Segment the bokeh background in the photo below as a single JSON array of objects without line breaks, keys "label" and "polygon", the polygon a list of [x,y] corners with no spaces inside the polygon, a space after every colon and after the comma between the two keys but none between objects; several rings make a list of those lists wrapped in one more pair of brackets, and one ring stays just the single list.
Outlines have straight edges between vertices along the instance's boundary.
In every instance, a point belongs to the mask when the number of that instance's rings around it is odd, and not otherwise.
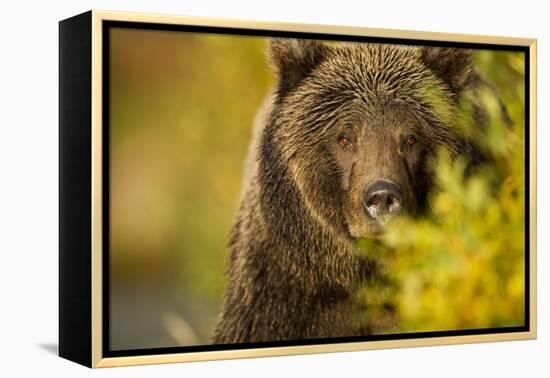
[{"label": "bokeh background", "polygon": [[111,339],[111,349],[148,348],[209,343],[223,290],[227,238],[240,193],[243,166],[255,114],[270,84],[271,76],[264,58],[264,38],[128,29],[112,29],[110,61],[111,153]]},{"label": "bokeh background", "polygon": [[[264,56],[265,38],[114,28],[111,32],[110,68],[111,206],[110,274],[111,322],[110,347],[114,350],[209,344],[223,293],[227,238],[239,199],[244,161],[256,112],[273,81]],[[524,134],[523,57],[520,53],[476,51],[474,57],[479,68],[500,92],[509,109],[514,126],[504,126],[497,116],[488,129],[471,137],[487,141],[484,148],[500,162],[477,175],[473,184],[461,180],[461,166],[440,164],[443,200],[434,198],[434,212],[421,221],[403,220],[411,232],[390,234],[377,251],[388,263],[386,267],[395,284],[392,290],[379,291],[367,286],[357,294],[357,300],[365,301],[373,312],[391,302],[401,317],[399,332],[472,328],[515,325],[523,322],[523,178]],[[485,99],[491,112],[499,113],[493,94],[485,93]],[[476,206],[464,205],[471,196],[482,199],[475,202]],[[395,259],[397,249],[407,251]]]}]

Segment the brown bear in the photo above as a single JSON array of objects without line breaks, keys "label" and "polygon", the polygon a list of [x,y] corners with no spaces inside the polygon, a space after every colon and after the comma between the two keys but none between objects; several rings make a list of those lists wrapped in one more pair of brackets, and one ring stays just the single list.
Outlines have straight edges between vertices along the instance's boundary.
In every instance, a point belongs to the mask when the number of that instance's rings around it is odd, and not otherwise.
[{"label": "brown bear", "polygon": [[374,324],[392,326],[393,319],[372,321],[349,297],[366,280],[377,279],[377,262],[355,252],[355,241],[360,237],[378,237],[389,219],[403,213],[414,215],[423,211],[433,184],[429,161],[439,148],[444,148],[453,156],[467,154],[473,163],[481,158],[475,147],[466,139],[460,126],[459,108],[467,105],[477,124],[484,124],[485,115],[474,94],[482,81],[473,64],[471,51],[466,49],[361,43],[328,44],[313,40],[275,39],[268,43],[268,57],[277,79],[276,86],[258,115],[247,163],[241,200],[230,236],[226,291],[214,338],[216,344],[309,339],[367,335],[380,330]]}]

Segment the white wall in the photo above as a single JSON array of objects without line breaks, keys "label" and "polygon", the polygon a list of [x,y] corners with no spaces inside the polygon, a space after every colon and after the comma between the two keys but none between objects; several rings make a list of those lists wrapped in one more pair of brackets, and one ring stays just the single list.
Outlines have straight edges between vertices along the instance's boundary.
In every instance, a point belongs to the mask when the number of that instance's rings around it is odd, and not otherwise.
[{"label": "white wall", "polygon": [[538,37],[539,133],[539,255],[539,341],[533,341],[376,351],[156,366],[103,370],[95,373],[101,376],[242,376],[264,375],[269,376],[367,376],[371,375],[441,377],[485,376],[512,377],[548,377],[550,352],[547,303],[549,280],[547,276],[549,240],[544,230],[550,229],[548,193],[550,189],[547,166],[550,156],[548,128],[549,77],[550,53],[547,47],[550,25],[544,1],[437,1],[432,4],[417,0],[358,1],[336,0],[327,3],[273,0],[269,2],[236,0],[75,1],[66,4],[46,2],[4,1],[1,6],[0,83],[2,98],[0,109],[0,217],[1,223],[0,304],[0,375],[8,377],[32,373],[73,377],[90,375],[91,371],[54,356],[52,350],[57,342],[57,206],[58,48],[58,21],[91,8],[180,14],[306,23],[320,23],[495,35]]}]

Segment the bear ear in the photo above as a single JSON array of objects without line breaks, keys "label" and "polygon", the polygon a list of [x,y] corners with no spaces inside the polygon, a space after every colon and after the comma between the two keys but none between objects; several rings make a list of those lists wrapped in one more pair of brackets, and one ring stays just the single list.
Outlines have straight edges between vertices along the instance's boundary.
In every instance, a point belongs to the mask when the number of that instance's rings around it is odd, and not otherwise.
[{"label": "bear ear", "polygon": [[442,80],[446,83],[454,94],[458,94],[468,83],[470,79],[474,76],[474,72],[472,60],[472,51],[468,49],[456,48],[423,47],[421,54],[422,61]]},{"label": "bear ear", "polygon": [[328,51],[328,47],[320,42],[311,40],[290,39],[278,38],[276,39],[269,39],[267,53],[269,61],[279,80],[279,92],[285,93],[290,90],[314,68],[323,61],[326,56]]}]

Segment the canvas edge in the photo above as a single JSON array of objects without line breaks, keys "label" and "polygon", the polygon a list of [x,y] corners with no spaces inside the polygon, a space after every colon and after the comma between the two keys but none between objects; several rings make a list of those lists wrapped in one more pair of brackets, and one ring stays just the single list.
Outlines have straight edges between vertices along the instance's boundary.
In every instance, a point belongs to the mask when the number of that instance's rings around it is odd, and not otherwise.
[{"label": "canvas edge", "polygon": [[530,201],[530,207],[529,211],[530,219],[530,236],[529,234],[530,245],[529,258],[530,266],[529,273],[530,291],[529,295],[530,301],[530,328],[531,338],[537,339],[537,39],[531,39],[529,45],[530,67],[530,77],[528,78],[530,85],[530,101],[529,105],[530,135],[530,164],[529,168],[530,172],[530,191],[529,195]]},{"label": "canvas edge", "polygon": [[91,83],[91,12],[89,11],[59,22],[59,167],[59,277],[59,319],[58,328],[59,356],[88,367],[92,365],[90,356],[92,329],[90,323],[91,272],[89,263],[91,235],[90,231],[91,203],[89,188],[91,178],[89,152],[91,148],[91,125],[89,100]]}]

